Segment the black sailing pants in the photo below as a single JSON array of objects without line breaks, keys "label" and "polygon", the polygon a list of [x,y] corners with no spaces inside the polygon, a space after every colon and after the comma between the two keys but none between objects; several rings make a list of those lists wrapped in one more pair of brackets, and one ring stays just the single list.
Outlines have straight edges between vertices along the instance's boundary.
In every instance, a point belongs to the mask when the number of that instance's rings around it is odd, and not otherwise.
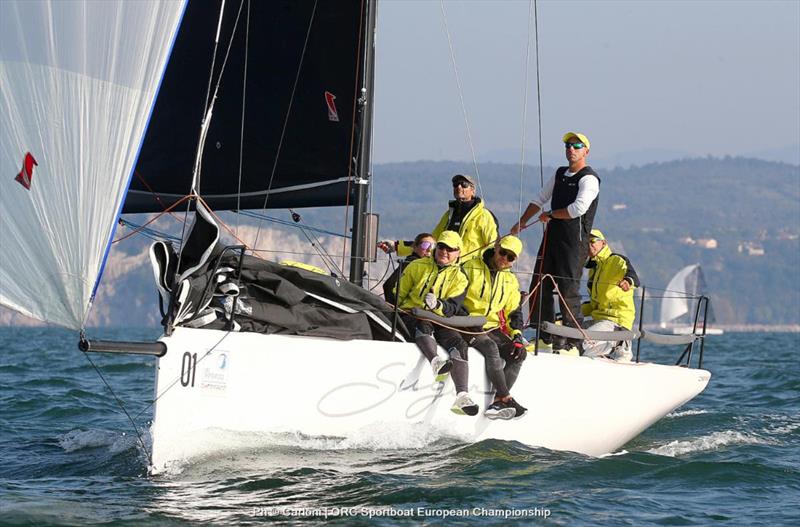
[{"label": "black sailing pants", "polygon": [[[588,239],[575,239],[571,236],[565,236],[560,232],[551,230],[540,246],[529,291],[532,291],[541,279],[541,295],[539,290],[528,299],[531,315],[530,321],[532,326],[536,326],[539,320],[555,323],[554,296],[554,284],[550,277],[543,277],[549,274],[554,278],[562,297],[559,301],[563,325],[579,328],[582,323],[580,284],[584,265],[588,256]],[[574,346],[582,350],[582,339],[567,339],[542,332],[541,336],[544,341],[552,343],[554,350]],[[541,314],[538,306],[541,297]]]}]

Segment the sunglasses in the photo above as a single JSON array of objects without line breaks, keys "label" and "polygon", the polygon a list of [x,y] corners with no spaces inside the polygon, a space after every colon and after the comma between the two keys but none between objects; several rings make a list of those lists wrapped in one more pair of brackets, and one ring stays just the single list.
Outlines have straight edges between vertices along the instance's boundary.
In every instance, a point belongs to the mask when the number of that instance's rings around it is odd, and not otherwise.
[{"label": "sunglasses", "polygon": [[564,144],[566,149],[572,148],[575,149],[581,149],[585,147],[585,144],[581,142],[574,142],[572,143],[568,142]]},{"label": "sunglasses", "polygon": [[465,189],[468,188],[472,187],[472,184],[466,181],[458,181],[452,184],[454,188],[461,186],[460,187]]},{"label": "sunglasses", "polygon": [[459,251],[461,249],[456,248],[452,248],[443,243],[437,243],[436,248],[448,252],[448,253],[455,252]]},{"label": "sunglasses", "polygon": [[426,251],[432,248],[434,244],[432,243],[434,242],[429,241],[425,241],[421,242],[418,246],[421,250]]},{"label": "sunglasses", "polygon": [[500,256],[505,258],[508,262],[514,262],[517,257],[513,252],[501,248],[498,252]]}]

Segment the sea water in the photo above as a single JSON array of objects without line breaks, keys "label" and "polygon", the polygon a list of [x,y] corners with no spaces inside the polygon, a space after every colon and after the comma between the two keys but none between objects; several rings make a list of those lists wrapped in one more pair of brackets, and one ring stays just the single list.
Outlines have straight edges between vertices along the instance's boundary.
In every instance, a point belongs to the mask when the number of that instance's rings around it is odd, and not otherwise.
[{"label": "sea water", "polygon": [[[236,434],[219,430],[209,431],[206,439],[220,445],[219,451],[158,476],[147,476],[148,423],[152,416],[154,359],[132,356],[83,355],[76,347],[77,334],[57,329],[0,328],[0,525],[161,525],[294,523],[357,525],[450,525],[464,523],[502,525],[513,522],[563,525],[617,525],[800,524],[800,334],[731,333],[707,339],[703,366],[713,373],[707,390],[613,454],[600,458],[530,447],[514,442],[491,440],[469,445],[424,428],[376,429],[346,438],[310,437],[294,434]],[[157,338],[158,329],[92,331],[93,336],[129,340]],[[643,347],[643,359],[673,363],[681,350]],[[542,393],[538,400],[522,401],[524,405],[558,404],[559,393]],[[252,412],[268,411],[271,404],[292,404],[289,395],[283,401],[253,401]],[[608,399],[608,405],[625,403]]]}]

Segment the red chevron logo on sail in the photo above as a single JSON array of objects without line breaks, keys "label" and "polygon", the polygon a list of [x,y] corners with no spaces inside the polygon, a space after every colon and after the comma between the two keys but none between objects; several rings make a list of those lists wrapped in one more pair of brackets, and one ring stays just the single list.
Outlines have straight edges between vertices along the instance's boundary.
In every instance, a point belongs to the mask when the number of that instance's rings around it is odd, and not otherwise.
[{"label": "red chevron logo on sail", "polygon": [[335,103],[336,96],[328,91],[324,91],[325,98],[328,110],[328,117],[329,121],[335,122],[339,121],[338,113],[336,108]]},{"label": "red chevron logo on sail", "polygon": [[23,161],[22,169],[14,179],[29,191],[31,187],[34,166],[38,166],[38,164],[30,152],[27,152]]}]

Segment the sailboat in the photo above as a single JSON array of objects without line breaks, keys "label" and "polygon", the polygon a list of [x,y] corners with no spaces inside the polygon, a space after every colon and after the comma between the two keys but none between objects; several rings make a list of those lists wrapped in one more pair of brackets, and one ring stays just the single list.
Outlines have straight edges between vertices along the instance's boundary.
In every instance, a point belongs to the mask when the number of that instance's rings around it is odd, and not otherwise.
[{"label": "sailboat", "polygon": [[[153,473],[212,451],[217,430],[238,434],[300,433],[311,436],[344,437],[384,430],[431,429],[466,442],[494,438],[597,456],[612,452],[706,388],[711,373],[697,368],[530,353],[514,388],[515,396],[531,408],[523,419],[503,422],[455,415],[449,410],[454,394],[452,382],[437,383],[427,363],[383,301],[362,287],[368,233],[375,230],[368,217],[376,0],[240,2],[223,1],[73,2],[8,0],[0,3],[0,212],[1,216],[0,303],[28,316],[78,331],[84,352],[140,353],[157,357],[149,456]],[[161,241],[150,249],[164,316],[164,335],[156,342],[100,342],[85,336],[85,326],[121,213],[171,212],[180,206],[195,211],[178,248]],[[221,224],[215,211],[353,205],[353,224],[349,279],[260,260],[240,246],[221,246]],[[470,350],[470,390],[484,409],[494,395],[480,353]],[[25,171],[24,185],[14,178]]]},{"label": "sailboat", "polygon": [[707,294],[707,288],[704,276],[700,264],[692,264],[683,268],[675,274],[668,284],[661,301],[660,314],[660,328],[669,330],[674,334],[685,334],[702,333],[708,335],[720,335],[724,333],[721,328],[709,327],[715,320],[713,309]]}]

